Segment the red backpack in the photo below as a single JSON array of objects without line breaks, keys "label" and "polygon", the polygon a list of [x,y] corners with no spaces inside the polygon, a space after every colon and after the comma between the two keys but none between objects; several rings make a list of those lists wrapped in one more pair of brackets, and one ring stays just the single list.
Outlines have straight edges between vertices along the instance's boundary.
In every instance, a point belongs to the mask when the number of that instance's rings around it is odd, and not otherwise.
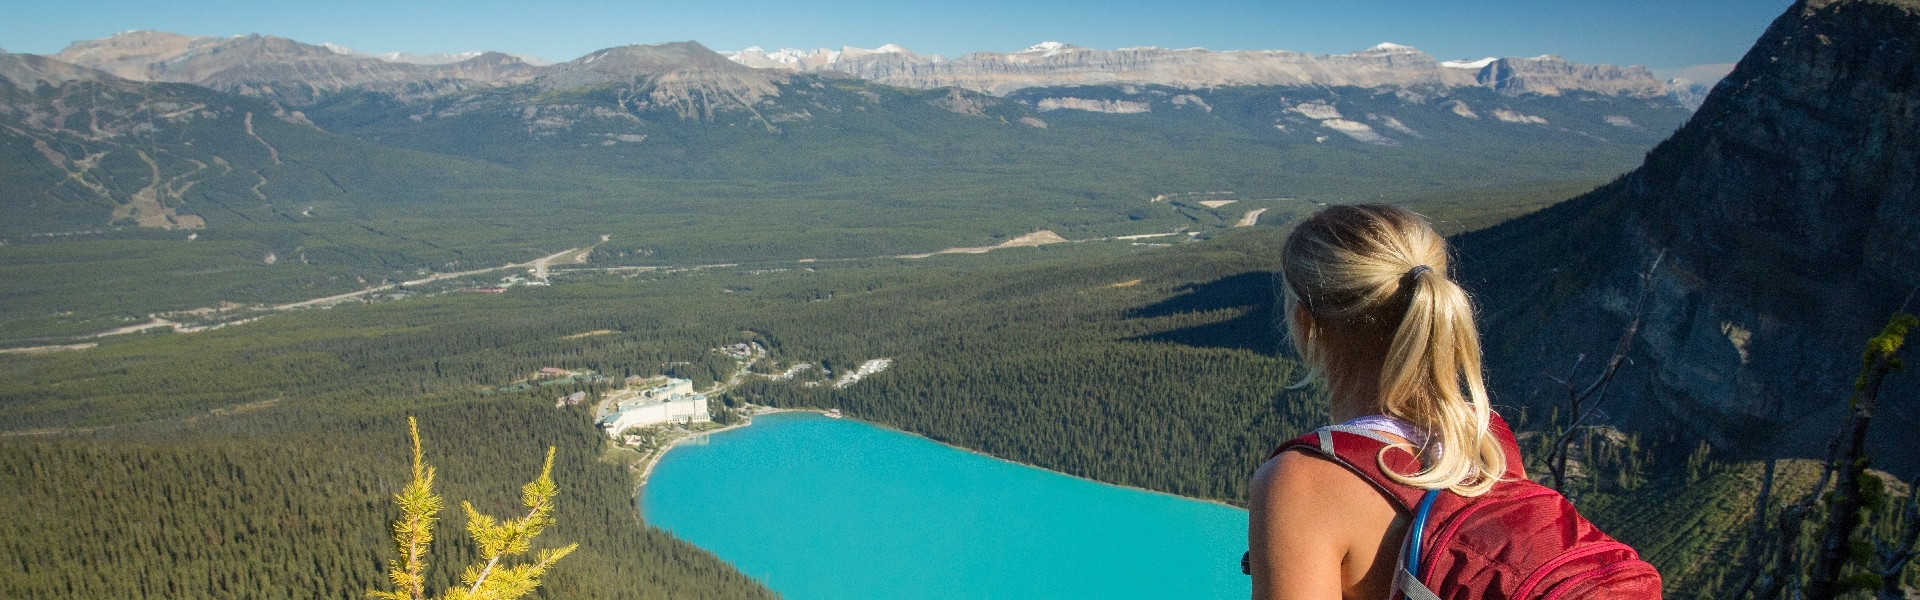
[{"label": "red backpack", "polygon": [[[1371,430],[1336,425],[1322,428],[1280,445],[1272,455],[1292,450],[1312,452],[1330,459],[1363,478],[1413,516],[1395,579],[1395,597],[1411,600],[1634,599],[1661,598],[1661,581],[1657,571],[1630,547],[1607,536],[1582,517],[1560,493],[1522,477],[1522,460],[1510,429],[1496,414],[1490,426],[1507,453],[1507,473],[1488,493],[1470,499],[1446,490],[1427,490],[1396,483],[1384,476],[1376,459],[1391,440]],[[1389,451],[1383,455],[1388,467],[1399,473],[1415,473],[1421,467],[1415,455],[1405,451]]]}]

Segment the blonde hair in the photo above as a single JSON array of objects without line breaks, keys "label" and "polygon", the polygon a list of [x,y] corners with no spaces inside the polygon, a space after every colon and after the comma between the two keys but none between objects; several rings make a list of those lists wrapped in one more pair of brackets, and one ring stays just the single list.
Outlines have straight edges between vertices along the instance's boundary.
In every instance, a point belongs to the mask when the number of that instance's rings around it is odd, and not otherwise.
[{"label": "blonde hair", "polygon": [[[1449,489],[1468,497],[1486,493],[1506,470],[1506,454],[1489,429],[1491,411],[1481,371],[1481,352],[1471,304],[1465,292],[1447,276],[1449,257],[1444,239],[1418,214],[1386,204],[1329,207],[1298,225],[1283,245],[1281,271],[1290,337],[1311,370],[1307,378],[1326,377],[1335,387],[1378,366],[1378,412],[1409,422],[1429,433],[1429,443],[1439,443],[1442,450],[1417,472],[1403,475],[1380,465],[1388,477],[1402,484],[1428,489]],[[1304,322],[1295,321],[1302,308],[1309,318]]]}]

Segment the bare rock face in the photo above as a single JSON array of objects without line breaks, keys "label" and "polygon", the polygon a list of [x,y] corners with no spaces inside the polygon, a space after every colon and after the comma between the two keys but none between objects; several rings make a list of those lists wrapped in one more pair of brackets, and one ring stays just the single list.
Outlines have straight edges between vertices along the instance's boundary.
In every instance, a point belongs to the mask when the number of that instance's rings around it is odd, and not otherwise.
[{"label": "bare rock face", "polygon": [[1692,109],[1697,109],[1711,90],[1711,86],[1701,84],[1685,78],[1674,78],[1666,81],[1668,96],[1677,102]]},{"label": "bare rock face", "polygon": [[[897,45],[889,44],[873,50],[845,46],[838,50],[825,49],[807,50],[785,49],[769,53],[758,47],[751,47],[741,51],[722,54],[733,61],[752,68],[810,71],[822,70],[828,64],[845,58],[850,60],[872,56],[889,54],[915,56],[911,51]],[[931,60],[944,60],[937,56],[924,57]]]},{"label": "bare rock face", "polygon": [[764,78],[768,76],[734,62],[696,42],[681,42],[623,46],[596,51],[580,58],[551,66],[539,78],[538,84],[547,89],[567,89],[598,86],[610,83],[694,71],[709,71],[740,76],[752,75]]},{"label": "bare rock face", "polygon": [[[1663,95],[1668,88],[1643,68],[1577,64],[1551,57],[1442,63],[1414,48],[1387,43],[1356,53],[1318,56],[1299,52],[1145,48],[1098,50],[1051,42],[1010,53],[974,53],[955,59],[917,54],[901,47],[766,51],[756,48],[721,55],[693,42],[625,46],[602,50],[572,61],[553,65],[495,52],[424,57],[399,53],[377,56],[330,45],[312,45],[273,36],[252,35],[221,38],[139,30],[71,45],[55,58],[134,81],[184,82],[301,105],[347,90],[378,92],[409,102],[475,88],[537,82],[543,89],[575,89],[646,80],[660,96],[653,103],[693,105],[692,96],[710,97],[722,105],[749,104],[774,92],[773,81],[785,81],[783,72],[836,72],[891,85],[926,89],[953,87],[998,95],[1029,87],[1117,84],[1149,84],[1191,88],[1250,85],[1398,88],[1485,86],[1513,96],[1577,90],[1642,97]],[[706,108],[687,108],[694,113],[712,112]]]},{"label": "bare rock face", "polygon": [[1666,84],[1653,76],[1649,70],[1642,66],[1585,65],[1564,60],[1554,55],[1533,58],[1506,58],[1495,60],[1475,74],[1475,83],[1511,95],[1530,93],[1545,95],[1559,95],[1562,90],[1583,90],[1615,95],[1649,97],[1667,94]]},{"label": "bare rock face", "polygon": [[100,71],[77,66],[58,60],[36,55],[0,53],[0,79],[17,88],[32,90],[43,85],[58,87],[67,83],[77,81],[113,81],[119,78]]},{"label": "bare rock face", "polygon": [[192,51],[219,43],[222,39],[208,36],[190,36],[172,33],[151,31],[132,31],[97,40],[76,42],[53,57],[63,61],[100,70],[125,79],[140,81],[154,80],[148,70],[150,65],[185,55]]},{"label": "bare rock face", "polygon": [[223,91],[263,97],[297,105],[315,103],[329,94],[350,90],[383,93],[404,101],[432,98],[469,89],[529,83],[550,90],[623,86],[635,96],[636,109],[670,107],[686,118],[710,118],[716,110],[747,110],[762,98],[779,93],[775,83],[787,80],[783,72],[748,68],[693,42],[625,46],[605,49],[568,62],[542,67],[515,56],[491,51],[449,62],[389,60],[340,48],[312,45],[274,36],[195,37],[159,32],[135,32],[74,44],[58,55],[59,59],[110,73],[129,80],[192,83]]},{"label": "bare rock face", "polygon": [[[381,54],[366,53],[332,43],[323,43],[322,46],[338,54],[374,58],[389,62],[428,65],[439,65],[457,63],[488,54],[490,52],[478,51],[451,53],[436,53],[425,55],[419,55],[408,52],[393,52]],[[552,65],[551,61],[524,55],[507,55],[537,67]]]},{"label": "bare rock face", "polygon": [[781,72],[750,68],[736,63],[696,42],[688,42],[625,46],[601,50],[575,60],[548,67],[533,83],[547,89],[568,89],[621,86],[640,98],[634,99],[635,108],[642,111],[657,107],[671,107],[683,118],[712,119],[716,111],[749,110],[763,98],[779,94],[778,84],[788,80]]},{"label": "bare rock face", "polygon": [[121,34],[100,40],[75,43],[55,56],[63,61],[97,69],[131,80],[193,83],[224,91],[262,96],[297,103],[311,101],[324,94],[353,88],[389,93],[400,97],[431,96],[476,86],[500,85],[527,81],[539,72],[539,68],[516,57],[491,52],[458,62],[428,65],[386,61],[371,56],[342,54],[331,49],[277,37],[255,35],[220,38],[145,31]]},{"label": "bare rock face", "polygon": [[756,47],[729,55],[744,66],[799,71],[837,71],[886,84],[927,89],[950,86],[998,95],[1029,87],[1114,84],[1147,84],[1194,88],[1243,85],[1395,87],[1440,86],[1483,86],[1512,95],[1532,93],[1558,96],[1562,89],[1650,97],[1666,93],[1665,85],[1644,68],[1575,64],[1555,57],[1492,59],[1467,63],[1442,63],[1412,47],[1385,43],[1357,53],[1318,56],[1289,51],[1241,51],[1217,52],[1201,49],[1136,48],[1100,50],[1050,42],[1012,53],[975,53],[951,60],[935,55],[920,55],[892,45],[873,51],[856,49],[766,52]]},{"label": "bare rock face", "polygon": [[[1542,373],[1563,377],[1577,353],[1600,358],[1610,353],[1638,293],[1637,273],[1664,251],[1630,367],[1614,385],[1606,416],[1612,424],[1685,431],[1741,453],[1816,456],[1838,426],[1857,372],[1863,344],[1920,284],[1920,79],[1920,3],[1915,0],[1801,0],[1780,17],[1681,130],[1650,153],[1643,167],[1609,186],[1530,216],[1459,239],[1463,275],[1485,306],[1489,363],[1504,404],[1542,409],[1566,391]],[[1874,425],[1876,466],[1905,472],[1920,466],[1920,452],[1904,434],[1920,426],[1920,377],[1908,372],[1891,378]]]}]

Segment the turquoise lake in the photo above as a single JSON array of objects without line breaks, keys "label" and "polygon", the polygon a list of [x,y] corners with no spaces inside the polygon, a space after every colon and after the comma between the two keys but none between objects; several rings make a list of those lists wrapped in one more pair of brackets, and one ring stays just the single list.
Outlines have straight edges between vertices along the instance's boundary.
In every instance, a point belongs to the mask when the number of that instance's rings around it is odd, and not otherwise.
[{"label": "turquoise lake", "polygon": [[1251,580],[1238,571],[1248,521],[1245,511],[1226,506],[1102,484],[995,459],[851,419],[830,419],[811,412],[760,416],[753,425],[675,447],[657,467],[644,488],[640,505],[646,520],[712,552],[791,600],[872,599],[1247,598]]}]

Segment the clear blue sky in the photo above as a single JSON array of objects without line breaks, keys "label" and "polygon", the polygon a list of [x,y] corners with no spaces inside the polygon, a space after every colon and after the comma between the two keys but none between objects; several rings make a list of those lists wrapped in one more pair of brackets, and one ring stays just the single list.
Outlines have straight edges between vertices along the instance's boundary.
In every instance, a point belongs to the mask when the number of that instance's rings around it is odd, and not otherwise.
[{"label": "clear blue sky", "polygon": [[72,41],[98,38],[129,29],[150,29],[200,35],[271,34],[311,43],[331,42],[368,52],[408,51],[420,54],[488,49],[565,61],[608,46],[694,39],[714,49],[902,45],[919,52],[956,56],[977,50],[1010,51],[1049,39],[1098,48],[1142,46],[1296,50],[1321,54],[1356,51],[1386,40],[1416,46],[1442,59],[1557,54],[1574,61],[1668,68],[1737,61],[1768,24],[1791,4],[1788,0],[1201,0],[1069,0],[1038,2],[999,0],[838,0],[831,2],[752,0],[683,0],[675,2],[588,0],[558,2],[351,0],[291,3],[259,0],[0,0],[0,47],[12,52],[55,53]]}]

